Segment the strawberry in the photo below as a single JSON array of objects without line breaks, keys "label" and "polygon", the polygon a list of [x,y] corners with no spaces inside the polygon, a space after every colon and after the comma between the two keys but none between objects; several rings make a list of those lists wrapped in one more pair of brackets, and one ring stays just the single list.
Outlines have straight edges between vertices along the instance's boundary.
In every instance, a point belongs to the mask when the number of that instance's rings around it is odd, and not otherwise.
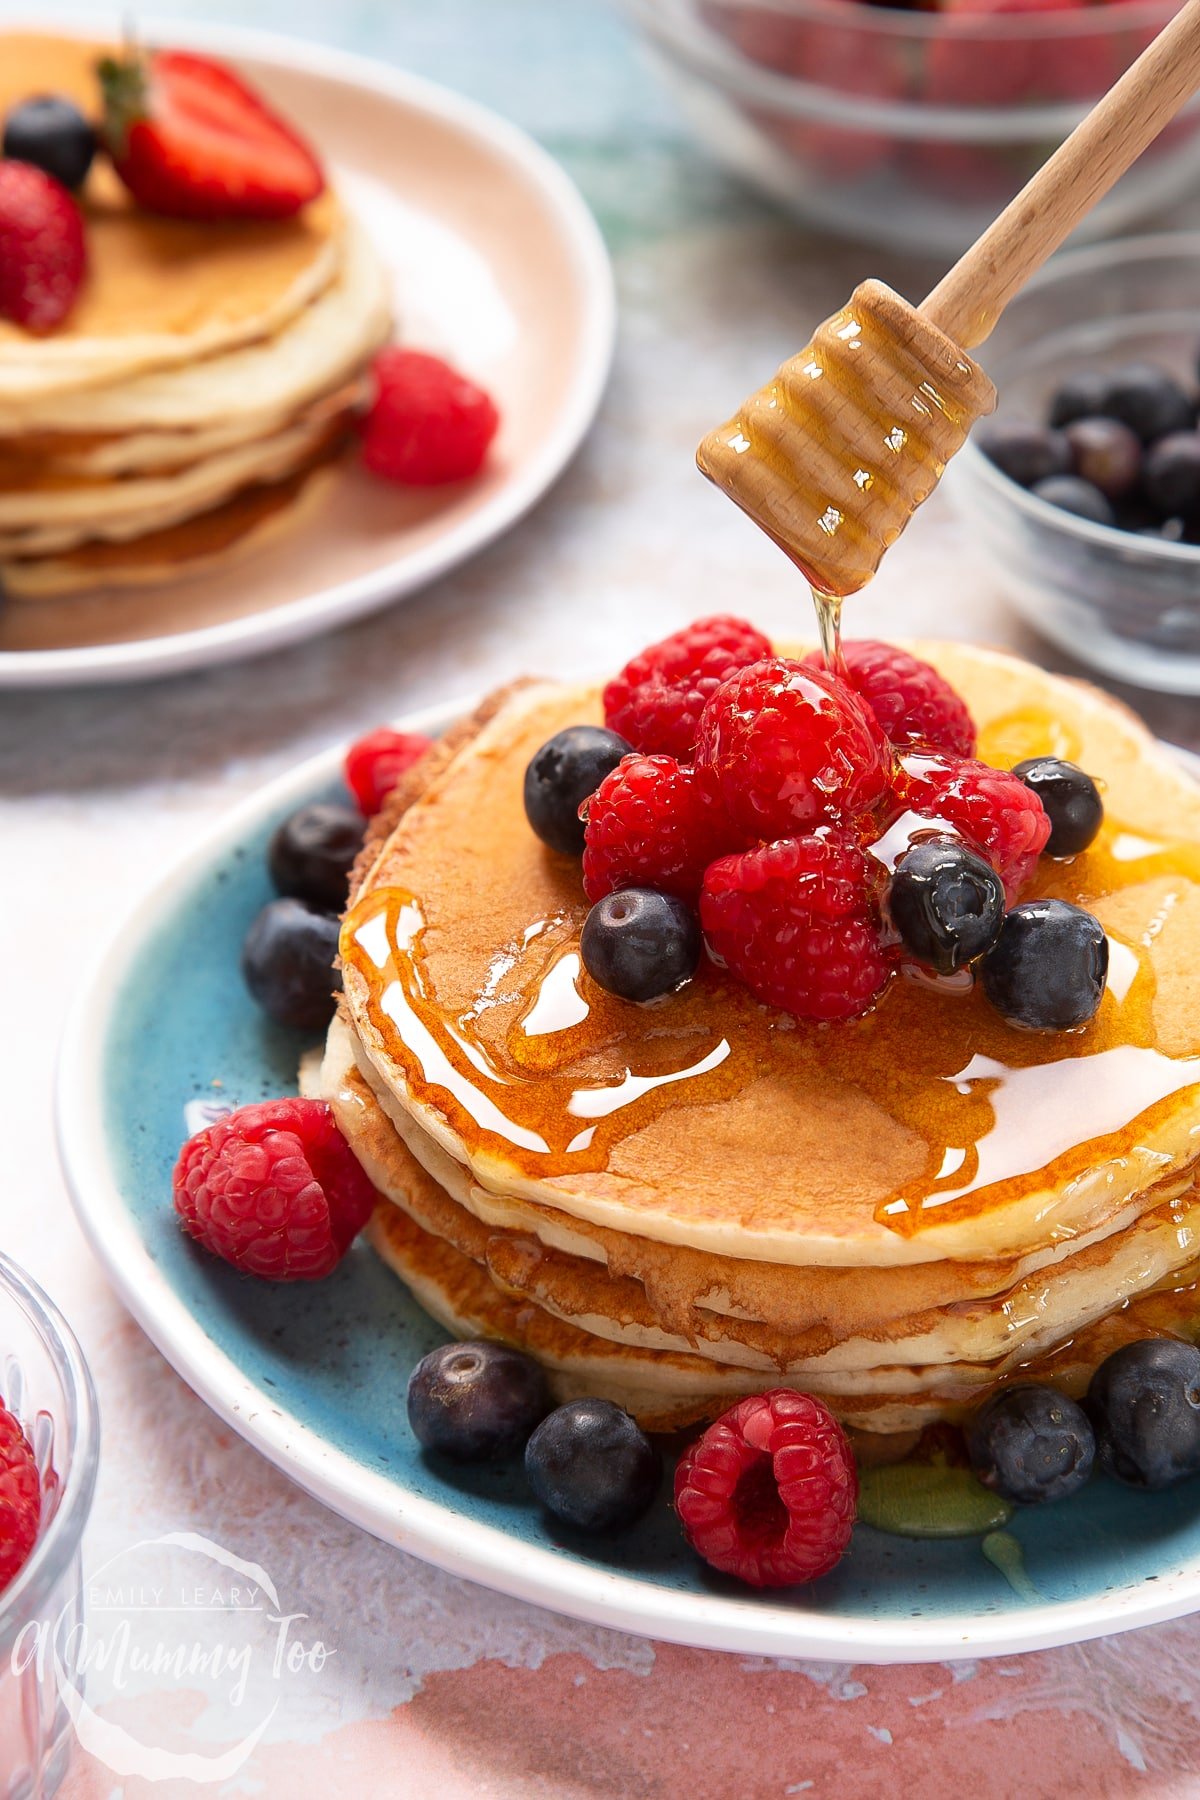
[{"label": "strawberry", "polygon": [[168,216],[205,219],[277,219],[292,216],[324,191],[324,174],[308,144],[229,69],[206,58],[183,52],[160,52],[147,57],[134,53],[127,60],[105,59],[98,70],[105,103],[104,138],[116,170],[136,201],[145,209]]},{"label": "strawberry", "polygon": [[74,200],[62,184],[34,165],[12,160],[0,162],[0,315],[32,332],[44,333],[61,324],[73,306],[86,272],[86,248],[82,217]]}]

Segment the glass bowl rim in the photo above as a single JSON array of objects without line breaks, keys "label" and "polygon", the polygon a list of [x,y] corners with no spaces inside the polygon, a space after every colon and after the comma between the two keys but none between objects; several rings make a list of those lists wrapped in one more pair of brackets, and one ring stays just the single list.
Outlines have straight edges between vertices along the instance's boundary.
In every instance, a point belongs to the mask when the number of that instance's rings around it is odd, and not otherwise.
[{"label": "glass bowl rim", "polygon": [[[622,0],[626,11],[645,34],[692,74],[745,101],[781,112],[906,136],[917,130],[922,137],[988,142],[1023,142],[1069,133],[1088,111],[1088,101],[1071,99],[997,106],[931,105],[915,99],[881,98],[802,80],[744,56],[695,12],[692,0]],[[1071,8],[1049,13],[956,16],[953,33],[946,30],[946,14],[909,12],[865,4],[847,5],[847,0],[771,0],[795,18],[829,23],[864,40],[910,41],[916,44],[961,37],[985,47],[1006,41],[1043,42],[1111,34],[1123,27],[1166,23],[1178,9],[1175,0],[1116,0],[1102,9],[1107,30],[1097,33],[1094,7]]]},{"label": "glass bowl rim", "polygon": [[0,1251],[0,1290],[8,1293],[22,1309],[49,1354],[62,1385],[69,1412],[66,1469],[57,1507],[47,1529],[41,1531],[30,1557],[0,1598],[0,1648],[7,1645],[19,1627],[38,1616],[39,1609],[55,1590],[78,1548],[94,1497],[99,1455],[99,1410],[94,1383],[75,1334],[45,1290]]},{"label": "glass bowl rim", "polygon": [[[958,458],[968,473],[1033,522],[1096,549],[1110,549],[1119,542],[1127,559],[1131,554],[1165,565],[1175,564],[1182,569],[1200,566],[1200,545],[1138,537],[1115,526],[1098,524],[1063,510],[1025,489],[1002,473],[968,436]],[[1025,296],[1045,291],[1074,276],[1109,271],[1116,265],[1168,257],[1200,266],[1200,230],[1156,233],[1104,241],[1064,252],[1040,270],[1012,303],[1015,308]]]}]

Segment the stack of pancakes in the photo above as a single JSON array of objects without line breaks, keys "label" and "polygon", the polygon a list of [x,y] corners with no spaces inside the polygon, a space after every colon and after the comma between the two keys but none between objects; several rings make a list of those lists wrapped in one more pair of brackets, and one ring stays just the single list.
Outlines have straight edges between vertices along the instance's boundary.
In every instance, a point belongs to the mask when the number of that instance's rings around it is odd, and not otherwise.
[{"label": "stack of pancakes", "polygon": [[[0,320],[0,583],[10,595],[29,598],[162,579],[205,565],[257,540],[296,508],[312,479],[343,447],[364,394],[367,364],[391,331],[388,286],[370,243],[329,192],[293,219],[274,222],[194,222],[159,218],[139,211],[99,158],[82,193],[90,274],[66,323],[42,337]],[[94,67],[104,48],[71,40],[0,33],[0,115],[28,96],[48,92],[69,96],[91,117],[100,107]]]},{"label": "stack of pancakes", "polygon": [[1044,860],[1031,890],[1083,903],[1101,919],[1112,943],[1111,983],[1097,1019],[1081,1033],[1041,1037],[1010,1028],[978,995],[900,978],[869,1018],[823,1027],[767,1010],[712,964],[675,995],[638,1007],[601,993],[580,967],[579,932],[587,911],[577,863],[547,851],[524,819],[521,780],[530,755],[559,728],[601,718],[599,690],[531,683],[504,692],[435,749],[398,789],[359,862],[342,939],[345,997],[308,1090],[324,1093],[382,1197],[370,1230],[375,1247],[451,1333],[502,1337],[540,1358],[561,1395],[604,1393],[658,1429],[710,1416],[745,1392],[786,1383],[823,1396],[848,1425],[888,1434],[962,1416],[1000,1381],[1031,1367],[1075,1392],[1117,1342],[1200,1323],[1200,1190],[1200,789],[1108,698],[989,651],[917,645],[964,695],[979,725],[983,758],[1001,766],[1039,752],[1071,756],[1105,783],[1108,818],[1094,848],[1067,863]]}]

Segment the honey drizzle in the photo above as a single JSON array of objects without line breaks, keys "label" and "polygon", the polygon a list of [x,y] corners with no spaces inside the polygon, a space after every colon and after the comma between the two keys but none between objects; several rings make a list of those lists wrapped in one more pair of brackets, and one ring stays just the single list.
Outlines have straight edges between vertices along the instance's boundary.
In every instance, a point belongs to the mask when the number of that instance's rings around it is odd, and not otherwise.
[{"label": "honey drizzle", "polygon": [[[364,897],[343,926],[342,958],[365,984],[369,1022],[402,1070],[414,1098],[444,1116],[458,1135],[538,1180],[602,1168],[666,1108],[697,1108],[733,1098],[763,1076],[788,1084],[785,1091],[834,1086],[854,1088],[926,1146],[920,1170],[880,1201],[874,1216],[892,1230],[910,1236],[930,1224],[976,1216],[1037,1185],[1059,1190],[1084,1171],[1128,1154],[1166,1121],[1183,1090],[1200,1086],[1200,1025],[1186,1055],[1167,1056],[1154,1045],[1155,975],[1147,947],[1111,936],[1113,980],[1096,1019],[1083,1032],[1049,1038],[1014,1031],[973,991],[953,995],[901,978],[871,1015],[849,1024],[821,1028],[766,1011],[710,963],[680,993],[641,1009],[631,1033],[628,1007],[597,989],[574,960],[585,904],[529,927],[521,943],[505,947],[475,1004],[448,1018],[431,986],[419,902],[399,889],[381,889]],[[1037,891],[1092,906],[1125,888],[1175,874],[1200,885],[1200,848],[1145,840],[1114,820],[1087,854],[1058,863],[1043,860]]]}]

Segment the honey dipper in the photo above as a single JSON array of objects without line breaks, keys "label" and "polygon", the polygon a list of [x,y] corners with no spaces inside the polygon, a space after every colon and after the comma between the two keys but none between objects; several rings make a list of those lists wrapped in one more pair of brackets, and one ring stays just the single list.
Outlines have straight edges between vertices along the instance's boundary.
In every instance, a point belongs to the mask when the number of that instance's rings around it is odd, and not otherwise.
[{"label": "honey dipper", "polygon": [[929,496],[975,421],[995,407],[995,389],[967,352],[987,339],[1005,306],[1200,86],[1200,0],[1190,0],[917,309],[881,282],[868,280],[731,420],[707,435],[696,452],[699,466],[794,560],[819,595],[836,602],[864,586],[919,504]]}]

